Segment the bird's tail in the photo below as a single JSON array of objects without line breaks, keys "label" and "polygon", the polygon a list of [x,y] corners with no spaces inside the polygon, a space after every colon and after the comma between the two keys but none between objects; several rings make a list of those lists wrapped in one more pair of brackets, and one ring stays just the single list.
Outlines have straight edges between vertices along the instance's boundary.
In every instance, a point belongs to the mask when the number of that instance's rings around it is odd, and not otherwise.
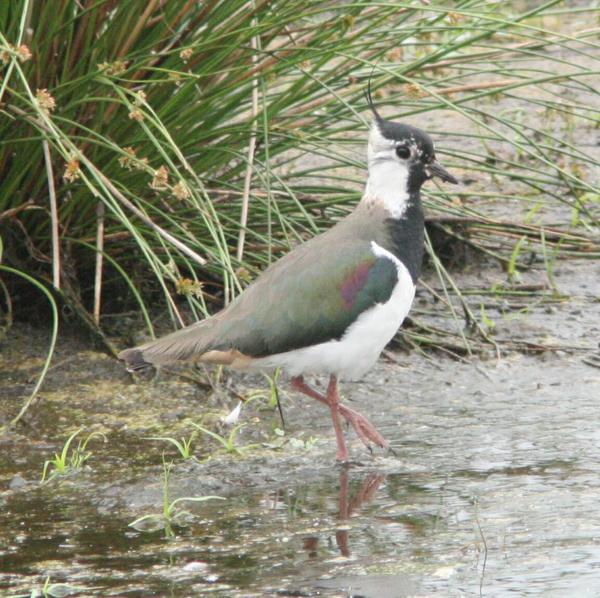
[{"label": "bird's tail", "polygon": [[143,352],[141,349],[136,347],[137,348],[132,348],[122,351],[118,354],[118,358],[125,361],[127,371],[132,372],[137,372],[142,371],[152,366],[152,364],[144,359]]},{"label": "bird's tail", "polygon": [[148,342],[137,347],[127,349],[119,353],[118,357],[125,361],[128,371],[136,372],[151,366],[163,365],[177,361],[189,359],[193,357],[198,358],[209,349],[213,336],[214,321],[212,317],[172,333],[153,341]]}]

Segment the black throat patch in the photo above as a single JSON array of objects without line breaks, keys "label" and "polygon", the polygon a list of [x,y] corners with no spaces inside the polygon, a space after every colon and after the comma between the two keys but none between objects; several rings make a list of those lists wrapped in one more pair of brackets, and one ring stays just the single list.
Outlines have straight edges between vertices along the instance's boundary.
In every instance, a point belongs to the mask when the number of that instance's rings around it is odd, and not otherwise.
[{"label": "black throat patch", "polygon": [[420,195],[418,191],[411,191],[407,207],[401,218],[386,218],[386,226],[389,242],[388,250],[400,259],[409,272],[412,280],[415,284],[421,272],[424,246],[424,216],[420,199]]}]

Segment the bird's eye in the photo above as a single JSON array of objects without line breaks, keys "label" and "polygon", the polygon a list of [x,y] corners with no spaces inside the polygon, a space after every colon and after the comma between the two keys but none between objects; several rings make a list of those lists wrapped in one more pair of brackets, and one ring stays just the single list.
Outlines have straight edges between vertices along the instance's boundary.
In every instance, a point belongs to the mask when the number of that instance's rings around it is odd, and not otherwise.
[{"label": "bird's eye", "polygon": [[396,150],[396,155],[401,159],[405,160],[409,158],[410,156],[410,151],[408,147],[406,146],[401,145],[396,147],[395,152]]}]

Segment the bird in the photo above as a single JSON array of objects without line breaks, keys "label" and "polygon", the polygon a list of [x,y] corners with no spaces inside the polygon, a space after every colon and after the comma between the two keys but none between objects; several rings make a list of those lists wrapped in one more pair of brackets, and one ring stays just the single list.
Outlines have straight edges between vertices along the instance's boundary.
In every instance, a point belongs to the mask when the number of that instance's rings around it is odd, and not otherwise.
[{"label": "bird", "polygon": [[[437,160],[432,137],[415,126],[384,119],[374,105],[369,87],[365,95],[373,116],[368,136],[367,151],[368,174],[362,197],[351,213],[324,232],[300,244],[267,268],[227,306],[212,316],[160,338],[121,352],[119,356],[131,372],[178,361],[192,361],[224,365],[243,371],[282,369],[288,374],[292,388],[329,407],[336,439],[336,460],[343,463],[350,461],[341,420],[346,421],[369,450],[375,445],[388,450],[389,443],[365,416],[341,402],[338,387],[339,380],[357,380],[365,375],[397,332],[410,309],[421,270],[424,247],[424,215],[420,193],[423,183],[435,177],[452,184],[459,183]],[[305,381],[304,375],[329,375],[326,392],[319,392]]]}]

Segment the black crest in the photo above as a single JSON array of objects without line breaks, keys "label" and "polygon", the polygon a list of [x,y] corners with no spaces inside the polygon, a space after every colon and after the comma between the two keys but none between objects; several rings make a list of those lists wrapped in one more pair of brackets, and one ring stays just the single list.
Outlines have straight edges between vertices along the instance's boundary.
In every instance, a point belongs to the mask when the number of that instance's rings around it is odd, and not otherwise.
[{"label": "black crest", "polygon": [[427,162],[434,157],[434,148],[433,143],[428,134],[421,130],[410,125],[392,122],[384,119],[377,110],[373,101],[371,89],[371,78],[370,76],[365,94],[368,105],[373,114],[376,123],[382,136],[399,144],[413,144],[418,146],[421,151],[422,159]]},{"label": "black crest", "polygon": [[377,123],[385,122],[377,110],[373,102],[371,88],[372,72],[370,76],[369,76],[367,88],[365,91],[366,100],[369,107],[372,112]]}]

